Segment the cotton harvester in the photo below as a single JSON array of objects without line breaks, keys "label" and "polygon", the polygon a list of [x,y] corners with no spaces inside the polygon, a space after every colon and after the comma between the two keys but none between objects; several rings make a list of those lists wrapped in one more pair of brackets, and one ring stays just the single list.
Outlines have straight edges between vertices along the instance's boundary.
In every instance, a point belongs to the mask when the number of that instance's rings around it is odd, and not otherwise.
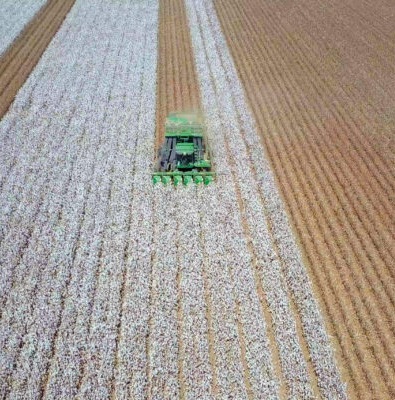
[{"label": "cotton harvester", "polygon": [[187,186],[190,182],[209,184],[214,178],[209,152],[204,133],[204,127],[201,116],[195,113],[187,113],[172,113],[167,116],[165,127],[165,140],[163,145],[159,151],[156,167],[152,177],[154,185],[159,182],[166,184],[172,181],[176,187],[180,182]]}]

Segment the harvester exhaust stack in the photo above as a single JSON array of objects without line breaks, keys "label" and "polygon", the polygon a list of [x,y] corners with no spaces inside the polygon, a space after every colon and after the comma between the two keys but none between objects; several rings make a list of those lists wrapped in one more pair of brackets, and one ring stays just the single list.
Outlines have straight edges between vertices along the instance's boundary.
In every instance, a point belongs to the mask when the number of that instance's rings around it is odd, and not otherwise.
[{"label": "harvester exhaust stack", "polygon": [[155,172],[153,174],[153,184],[160,183],[167,184],[173,182],[175,186],[182,184],[187,185],[192,182],[197,184],[202,183],[208,185],[213,179],[215,175],[212,171],[211,161],[209,156],[209,152],[204,135],[204,127],[201,116],[196,113],[170,113],[166,119],[165,134],[165,140],[163,145],[159,151]]}]

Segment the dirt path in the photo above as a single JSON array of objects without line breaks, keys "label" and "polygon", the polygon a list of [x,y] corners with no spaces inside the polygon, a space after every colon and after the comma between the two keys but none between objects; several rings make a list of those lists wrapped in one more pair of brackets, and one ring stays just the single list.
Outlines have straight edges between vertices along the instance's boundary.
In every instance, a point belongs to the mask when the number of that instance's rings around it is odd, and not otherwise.
[{"label": "dirt path", "polygon": [[31,22],[26,27],[14,43],[4,54],[0,60],[0,118],[5,114],[20,88],[24,83],[39,60],[42,54],[59,28],[68,13],[76,0],[50,0],[37,14]]},{"label": "dirt path", "polygon": [[[327,325],[335,340],[344,375],[352,398],[393,398],[395,391],[393,379],[395,361],[393,353],[395,325],[394,278],[393,268],[395,257],[392,245],[394,238],[394,178],[391,151],[379,151],[384,146],[379,143],[388,130],[386,114],[379,111],[393,108],[392,96],[381,96],[383,104],[377,103],[376,97],[363,95],[356,104],[356,93],[362,93],[359,76],[375,70],[374,60],[379,60],[385,46],[393,58],[393,49],[383,35],[364,20],[362,40],[351,36],[352,24],[344,24],[343,20],[352,18],[348,6],[342,11],[342,22],[336,22],[333,11],[328,7],[319,8],[314,2],[304,1],[303,7],[293,7],[274,2],[241,2],[220,0],[215,2],[219,17],[261,134],[306,257],[317,295],[326,314]],[[336,50],[328,38],[332,35],[328,18],[338,30],[334,32],[343,38],[341,51],[337,50],[343,61],[341,81],[329,57],[330,51],[318,58],[316,49],[331,48]],[[364,66],[359,70],[357,57],[345,57],[348,48],[357,46],[366,47],[366,40],[372,33],[381,47],[377,51],[372,47]],[[382,90],[383,74],[380,79],[370,73],[370,87],[377,97]],[[318,18],[319,11],[327,18],[324,29],[317,28],[311,19]],[[354,24],[361,25],[362,17],[356,14]],[[387,67],[387,77],[392,76]]]}]

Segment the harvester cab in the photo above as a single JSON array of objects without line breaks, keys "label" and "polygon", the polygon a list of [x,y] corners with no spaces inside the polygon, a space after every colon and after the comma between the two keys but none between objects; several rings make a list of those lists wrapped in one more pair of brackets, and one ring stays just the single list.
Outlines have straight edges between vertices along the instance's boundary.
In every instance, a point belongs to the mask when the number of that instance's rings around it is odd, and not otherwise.
[{"label": "harvester cab", "polygon": [[153,174],[153,183],[155,184],[160,182],[164,184],[173,182],[176,186],[181,183],[187,185],[192,182],[197,183],[203,183],[207,186],[214,178],[208,147],[205,140],[203,120],[199,113],[173,113],[169,114],[166,120],[165,131],[165,140],[159,151],[155,170]]}]

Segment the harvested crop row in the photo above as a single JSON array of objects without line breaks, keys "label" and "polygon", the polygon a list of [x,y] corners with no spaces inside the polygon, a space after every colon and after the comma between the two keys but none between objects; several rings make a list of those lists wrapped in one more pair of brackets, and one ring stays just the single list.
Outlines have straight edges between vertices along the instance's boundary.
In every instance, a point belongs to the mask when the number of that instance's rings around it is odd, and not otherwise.
[{"label": "harvested crop row", "polygon": [[[374,13],[380,14],[380,2],[375,4],[374,11],[366,1],[362,7],[354,1],[328,3],[319,8],[308,1],[297,5],[299,9],[294,22],[309,48],[321,59],[326,59],[322,66],[325,71],[325,76],[330,79],[334,79],[343,84],[342,88],[349,98],[342,101],[343,105],[349,103],[347,111],[352,115],[357,115],[362,111],[365,115],[368,122],[369,129],[362,129],[370,138],[371,143],[382,157],[391,158],[395,161],[393,157],[394,143],[392,139],[392,133],[395,127],[395,119],[392,111],[394,102],[394,73],[395,49],[393,41],[389,35],[382,31],[382,27],[390,22],[393,29],[394,17],[387,18]],[[319,30],[325,43],[318,43],[314,38]]]},{"label": "harvested crop row", "polygon": [[[287,302],[287,291],[292,294],[303,325],[303,333],[312,358],[314,369],[322,395],[328,398],[335,396],[345,396],[334,362],[330,344],[325,332],[322,320],[296,246],[293,240],[270,169],[264,158],[257,134],[251,122],[252,118],[244,101],[243,92],[238,81],[237,75],[215,16],[215,12],[210,2],[199,3],[187,2],[197,67],[200,79],[203,102],[212,138],[215,157],[221,158],[221,166],[217,167],[219,174],[232,172],[235,187],[239,192],[242,203],[239,211],[243,217],[247,219],[247,226],[251,229],[269,224],[271,229],[266,238],[271,243],[270,254],[275,254],[278,245],[278,256],[282,265],[282,272],[287,288],[283,293],[283,304]],[[315,376],[309,366],[307,374],[303,360],[298,354],[298,341],[287,350],[284,350],[281,362],[289,394],[303,397],[312,395],[309,388],[314,388]],[[234,159],[237,166],[243,165],[243,160],[249,159],[251,164],[242,169],[233,167],[232,161],[228,166],[226,160]],[[279,323],[275,332],[278,347],[282,345],[279,334],[282,327]],[[219,157],[216,152],[225,151],[229,154]],[[277,295],[281,293],[281,285],[276,285]],[[296,361],[292,368],[288,366],[295,356]],[[221,186],[230,186],[229,178]],[[292,374],[293,368],[299,368],[299,372]],[[282,314],[283,319],[287,314],[286,307]],[[226,142],[221,142],[226,131]],[[271,285],[267,284],[265,290],[269,290]],[[282,312],[274,307],[273,312]],[[304,340],[298,331],[299,340]],[[306,362],[310,356],[305,354]],[[318,341],[323,347],[317,347]],[[259,255],[259,250],[254,252]],[[265,233],[261,230],[263,237]]]},{"label": "harvested crop row", "polygon": [[[389,267],[393,262],[393,231],[391,199],[393,195],[389,160],[385,153],[379,158],[364,126],[374,127],[366,116],[361,115],[356,119],[347,115],[347,99],[335,80],[327,78],[304,45],[297,41],[294,22],[299,21],[298,13],[290,20],[288,10],[278,9],[273,3],[253,4],[217,1],[217,10],[237,67],[271,160],[275,168],[278,180],[310,262],[310,270],[324,302],[332,332],[336,334],[350,381],[350,395],[370,398],[373,394],[392,397],[393,357],[389,349],[393,347],[394,307],[392,286],[393,272]],[[307,33],[310,29],[311,21],[304,26]],[[313,41],[320,37],[315,34]]]},{"label": "harvested crop row", "polygon": [[180,110],[195,110],[200,107],[199,90],[192,55],[191,43],[184,4],[182,0],[170,1],[172,0],[165,0],[160,2],[159,27],[159,50],[158,73],[157,100],[157,124],[156,147],[160,146],[163,139],[165,118],[169,112]]},{"label": "harvested crop row", "polygon": [[[373,33],[371,26],[363,26],[363,32],[354,33],[358,26],[358,20],[353,12],[353,20],[341,23],[337,21],[337,29],[333,30],[339,33],[340,38],[327,32],[321,32],[324,25],[319,18],[338,20],[328,7],[318,14],[314,7],[307,6],[295,13],[293,22],[302,36],[304,44],[314,56],[311,65],[321,75],[326,87],[319,89],[324,93],[340,84],[342,89],[337,88],[337,97],[333,105],[334,111],[349,123],[354,118],[357,123],[357,128],[352,137],[347,137],[358,153],[358,157],[345,151],[341,146],[336,150],[351,158],[348,167],[361,188],[355,187],[356,196],[362,188],[372,208],[379,218],[372,218],[365,206],[364,214],[358,208],[353,212],[362,216],[362,222],[367,218],[372,226],[378,226],[382,238],[376,241],[379,247],[388,229],[395,234],[394,226],[388,221],[394,218],[394,210],[390,202],[395,183],[390,173],[395,161],[391,149],[394,144],[392,132],[394,123],[392,113],[394,101],[384,93],[379,84],[380,80],[393,81],[391,68],[385,68],[389,57],[378,54],[381,47],[387,54],[391,54],[390,43],[382,45],[383,36],[369,40],[363,37]],[[327,128],[340,139],[333,144],[338,146],[345,138],[327,123]],[[315,39],[321,33],[326,34],[325,44],[318,43]],[[380,202],[376,202],[375,192],[384,194]],[[341,22],[347,15],[347,10],[343,10]],[[323,48],[330,48],[330,55],[326,54]],[[355,63],[358,63],[358,73],[355,72]],[[366,166],[360,162],[365,159]],[[337,119],[336,124],[343,123]],[[352,48],[355,53],[350,55]],[[322,60],[319,64],[316,60]],[[347,130],[352,129],[350,125]],[[374,81],[375,85],[370,84]]]},{"label": "harvested crop row", "polygon": [[1,5],[0,24],[0,57],[18,36],[24,28],[40,9],[40,8],[44,6],[47,0],[24,0],[16,2],[12,0],[4,0]]},{"label": "harvested crop row", "polygon": [[75,0],[68,0],[64,1],[56,0],[49,0],[47,4],[41,9],[24,30],[13,44],[2,56],[0,60],[0,117],[2,117],[7,110],[14,99],[18,91],[25,81],[35,66],[54,35],[59,28],[68,12],[74,4]]}]

